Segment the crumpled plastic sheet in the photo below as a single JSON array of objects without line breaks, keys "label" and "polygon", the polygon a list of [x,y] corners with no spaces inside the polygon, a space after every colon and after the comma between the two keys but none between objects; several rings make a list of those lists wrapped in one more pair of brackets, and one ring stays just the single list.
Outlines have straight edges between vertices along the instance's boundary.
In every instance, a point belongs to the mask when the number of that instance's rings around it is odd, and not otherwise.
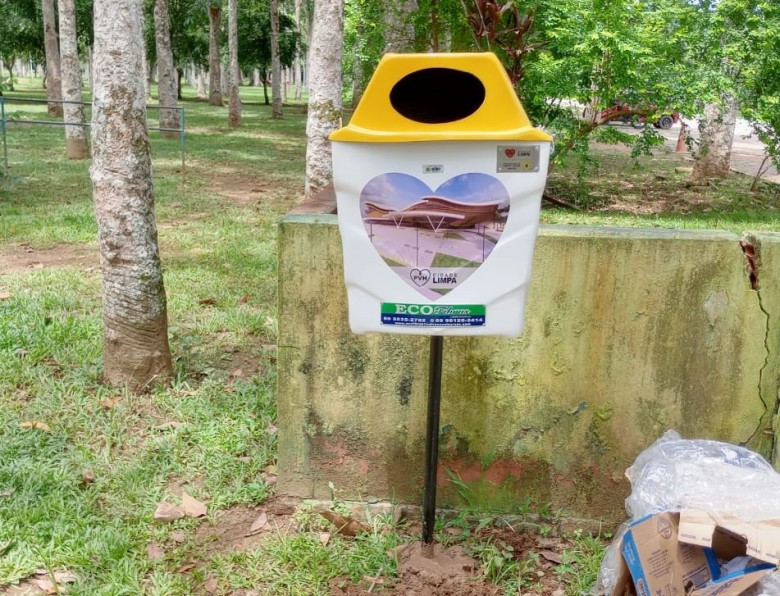
[{"label": "crumpled plastic sheet", "polygon": [[[780,476],[762,456],[745,448],[717,441],[682,439],[676,431],[670,430],[640,454],[626,472],[632,487],[631,495],[626,499],[626,508],[632,522],[651,514],[667,511],[677,512],[683,509],[696,509],[730,513],[747,521],[780,517]],[[618,547],[628,524],[623,524],[605,554],[593,594],[609,594],[617,581],[621,556]],[[780,572],[774,572],[762,580],[750,596],[780,596]]]}]

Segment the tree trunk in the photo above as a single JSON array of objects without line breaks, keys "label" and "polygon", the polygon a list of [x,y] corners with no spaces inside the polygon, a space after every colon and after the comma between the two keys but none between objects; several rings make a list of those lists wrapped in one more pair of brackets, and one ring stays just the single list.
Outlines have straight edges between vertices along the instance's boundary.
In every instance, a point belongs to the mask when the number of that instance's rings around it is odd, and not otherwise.
[{"label": "tree trunk", "polygon": [[271,34],[271,58],[272,70],[271,74],[272,80],[272,107],[271,114],[272,118],[282,118],[283,114],[282,107],[281,70],[279,50],[279,23],[278,0],[270,0]]},{"label": "tree trunk", "polygon": [[328,185],[332,180],[331,144],[328,138],[329,134],[341,126],[343,20],[344,0],[317,0],[314,8],[313,29],[309,54],[309,94],[307,128],[306,176],[305,189],[306,196],[311,196]]},{"label": "tree trunk", "polygon": [[[295,87],[294,98],[299,101],[302,99],[302,62],[301,57],[297,52],[293,64],[293,76]],[[302,32],[303,30],[301,26],[301,5],[304,0],[295,0],[294,5],[294,15],[295,21],[298,31]]]},{"label": "tree trunk", "polygon": [[[63,107],[65,121],[85,124],[85,117],[84,108],[81,104],[82,100],[82,82],[78,51],[74,0],[58,0],[62,86],[63,100],[76,103],[65,103]],[[68,159],[84,159],[89,157],[89,152],[86,136],[85,127],[80,125],[71,126],[65,125],[66,155]]]},{"label": "tree trunk", "polygon": [[[13,80],[14,80],[13,71],[13,62],[9,62],[6,66],[7,71],[8,69],[9,76],[8,85],[8,89],[9,91],[13,91],[15,90]],[[0,94],[2,93],[0,89]]]},{"label": "tree trunk", "polygon": [[[61,86],[60,59],[54,4],[54,0],[42,0],[42,10],[44,33],[44,43],[46,66],[46,86],[48,99],[53,102],[61,101],[62,97]],[[62,103],[48,103],[48,114],[52,117],[63,117]]]},{"label": "tree trunk", "polygon": [[229,85],[229,126],[233,128],[241,126],[241,105],[239,91],[239,87],[241,80],[241,73],[239,68],[238,55],[237,20],[237,10],[238,0],[229,0],[228,5],[228,37],[230,62],[229,69],[230,78]]},{"label": "tree trunk", "polygon": [[92,127],[93,163],[91,169],[103,282],[104,350],[104,381],[114,384],[127,384],[132,390],[142,390],[153,384],[169,382],[172,377],[172,365],[167,333],[167,312],[155,221],[149,140],[147,130],[141,54],[143,42],[142,29],[143,16],[141,0],[94,0],[95,82]]},{"label": "tree trunk", "polygon": [[93,65],[93,46],[89,45],[87,48],[87,61],[88,73],[89,87],[91,93],[94,88]]},{"label": "tree trunk", "polygon": [[[168,0],[155,0],[154,11],[155,46],[156,50],[158,74],[159,124],[162,129],[179,129],[178,96],[178,73],[174,66],[171,44],[169,19]],[[177,130],[164,130],[161,135],[167,138],[178,138],[179,134]]]},{"label": "tree trunk", "polygon": [[203,68],[199,67],[196,77],[196,82],[197,84],[196,89],[197,97],[200,99],[204,99],[207,97],[206,86],[206,73]]},{"label": "tree trunk", "polygon": [[722,179],[728,176],[730,169],[730,158],[738,108],[737,98],[730,96],[724,98],[723,104],[715,103],[708,103],[704,110],[704,119],[699,122],[700,136],[700,144],[694,162],[691,181],[699,183],[712,179]]},{"label": "tree trunk", "polygon": [[352,108],[356,107],[362,96],[364,89],[363,78],[364,80],[364,65],[358,51],[356,51],[353,56],[353,70],[352,93]]},{"label": "tree trunk", "polygon": [[385,23],[384,32],[385,46],[384,51],[397,53],[407,51],[414,45],[415,33],[411,18],[412,13],[418,10],[418,5],[417,0],[403,0],[396,3],[387,3],[385,10]]},{"label": "tree trunk", "polygon": [[221,8],[217,6],[210,5],[208,8],[209,22],[209,96],[208,103],[211,105],[220,106],[224,105],[222,93],[221,80],[221,73],[219,43]]}]

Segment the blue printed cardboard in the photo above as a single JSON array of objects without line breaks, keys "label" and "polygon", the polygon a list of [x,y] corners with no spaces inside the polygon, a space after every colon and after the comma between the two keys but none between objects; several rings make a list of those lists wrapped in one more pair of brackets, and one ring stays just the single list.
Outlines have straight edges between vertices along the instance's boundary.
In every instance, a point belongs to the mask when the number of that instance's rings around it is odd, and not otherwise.
[{"label": "blue printed cardboard", "polygon": [[660,513],[640,519],[631,525],[623,538],[622,549],[623,558],[632,577],[637,596],[661,594],[665,596],[685,596],[692,589],[705,585],[717,575],[718,563],[712,551],[701,547],[678,542],[679,513]]}]

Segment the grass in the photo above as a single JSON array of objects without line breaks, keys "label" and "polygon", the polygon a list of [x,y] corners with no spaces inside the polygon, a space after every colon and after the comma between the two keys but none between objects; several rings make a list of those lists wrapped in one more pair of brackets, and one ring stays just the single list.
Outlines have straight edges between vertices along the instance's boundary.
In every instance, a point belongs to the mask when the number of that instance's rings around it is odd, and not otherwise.
[{"label": "grass", "polygon": [[[371,520],[371,531],[355,540],[335,535],[312,514],[299,513],[292,532],[276,532],[245,551],[210,550],[198,533],[205,525],[217,527],[237,508],[262,506],[273,493],[275,454],[276,239],[278,218],[296,203],[302,191],[305,150],[305,117],[302,105],[289,105],[283,120],[273,120],[262,102],[262,89],[244,89],[243,128],[228,130],[226,109],[209,106],[186,91],[187,150],[185,182],[182,178],[178,141],[151,135],[157,222],[168,298],[171,346],[175,359],[175,383],[146,396],[136,396],[101,384],[102,348],[101,299],[88,162],[65,160],[62,128],[13,124],[7,134],[12,176],[0,190],[0,260],[11,267],[0,275],[0,586],[22,582],[40,570],[75,572],[68,594],[202,594],[204,583],[215,579],[220,593],[260,587],[265,593],[326,594],[332,586],[395,573],[395,560],[386,552],[402,542],[416,540],[416,528],[398,527],[380,516]],[[780,229],[774,191],[743,194],[741,178],[723,195],[714,195],[695,209],[641,213],[618,211],[614,188],[626,177],[625,160],[605,158],[586,186],[575,184],[577,163],[556,172],[550,189],[601,210],[574,213],[545,208],[542,219],[549,223]],[[483,533],[488,525],[459,519],[462,540],[482,563],[487,577],[511,591],[535,589],[539,561]],[[582,533],[569,537],[559,575],[569,594],[579,594],[592,580],[604,542]],[[208,505],[208,521],[181,519],[168,526],[151,520],[160,501],[179,502],[182,490]],[[43,97],[38,81],[22,81],[10,96]],[[630,183],[639,190],[656,174],[633,169]],[[13,108],[19,118],[32,117],[43,108]],[[152,560],[148,553],[149,544],[161,544],[165,555]],[[13,266],[12,254],[29,255],[26,266]],[[682,176],[666,174],[669,185],[684,186]],[[638,190],[634,206],[652,202]],[[440,541],[455,539],[440,525]],[[58,266],[91,256],[77,267]],[[657,165],[673,172],[672,160]]]}]

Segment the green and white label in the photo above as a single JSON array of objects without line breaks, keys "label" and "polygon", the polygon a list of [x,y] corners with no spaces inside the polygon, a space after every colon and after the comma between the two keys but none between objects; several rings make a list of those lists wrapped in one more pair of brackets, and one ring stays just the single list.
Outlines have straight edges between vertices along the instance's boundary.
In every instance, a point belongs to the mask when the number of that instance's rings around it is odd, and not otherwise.
[{"label": "green and white label", "polygon": [[486,310],[485,305],[446,305],[402,303],[381,303],[381,325],[390,325],[428,327],[464,327],[485,326]]}]

